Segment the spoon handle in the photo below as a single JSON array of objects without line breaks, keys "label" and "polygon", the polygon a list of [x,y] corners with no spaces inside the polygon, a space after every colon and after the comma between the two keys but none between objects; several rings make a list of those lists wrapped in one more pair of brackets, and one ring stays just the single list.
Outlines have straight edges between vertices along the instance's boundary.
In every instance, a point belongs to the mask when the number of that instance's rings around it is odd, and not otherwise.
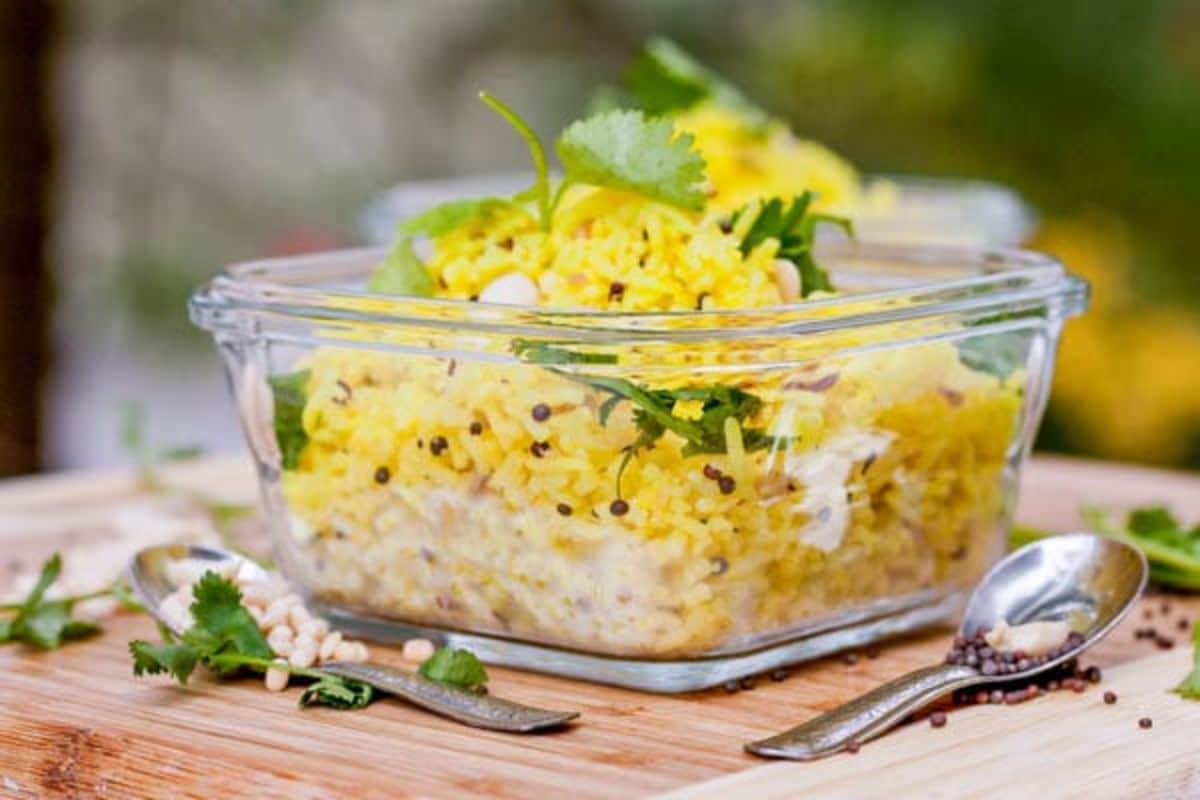
[{"label": "spoon handle", "polygon": [[532,732],[559,726],[579,716],[577,712],[563,712],[530,707],[487,694],[481,694],[451,687],[425,678],[419,674],[375,664],[365,664],[345,662],[330,662],[320,666],[322,671],[365,682],[384,692],[398,696],[422,708],[472,726],[497,731],[520,733]]},{"label": "spoon handle", "polygon": [[746,751],[763,757],[812,760],[838,752],[852,742],[862,743],[885,732],[910,714],[948,692],[971,685],[981,678],[974,668],[958,665],[939,665],[915,670],[815,718],[776,736],[746,744]]}]

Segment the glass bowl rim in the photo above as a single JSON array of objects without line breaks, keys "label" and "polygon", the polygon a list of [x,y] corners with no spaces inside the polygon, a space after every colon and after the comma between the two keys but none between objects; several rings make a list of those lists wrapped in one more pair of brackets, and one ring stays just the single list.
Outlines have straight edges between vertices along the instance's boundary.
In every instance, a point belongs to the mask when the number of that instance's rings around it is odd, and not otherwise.
[{"label": "glass bowl rim", "polygon": [[911,266],[976,264],[982,271],[977,274],[798,301],[794,303],[750,308],[661,311],[619,311],[504,305],[465,300],[384,295],[359,289],[287,283],[284,278],[316,269],[363,269],[382,260],[389,248],[367,247],[333,250],[297,256],[235,262],[190,295],[189,306],[194,323],[213,332],[237,325],[246,314],[258,317],[266,326],[292,321],[369,323],[378,325],[447,328],[457,331],[517,335],[534,338],[561,336],[569,330],[573,337],[687,338],[740,338],[786,333],[790,335],[957,314],[984,318],[1000,309],[1014,312],[1060,302],[1062,316],[1080,312],[1086,303],[1087,282],[1071,274],[1052,256],[1034,250],[875,242],[826,241],[816,244],[822,258],[873,258],[902,262]]}]

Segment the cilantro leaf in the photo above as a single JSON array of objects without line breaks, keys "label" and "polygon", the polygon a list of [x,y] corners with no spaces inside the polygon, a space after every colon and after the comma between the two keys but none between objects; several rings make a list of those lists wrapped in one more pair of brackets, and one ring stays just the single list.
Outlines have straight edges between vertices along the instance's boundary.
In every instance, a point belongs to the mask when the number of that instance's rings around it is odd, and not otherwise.
[{"label": "cilantro leaf", "polygon": [[128,644],[135,676],[169,674],[182,684],[186,684],[196,667],[201,664],[219,677],[229,677],[245,670],[261,673],[273,668],[286,670],[294,675],[315,680],[301,695],[300,706],[323,704],[342,709],[363,708],[375,697],[373,688],[362,682],[334,675],[316,668],[296,667],[274,660],[274,654],[253,617],[241,602],[241,593],[231,581],[209,570],[195,586],[190,610],[194,625],[178,637],[160,624],[161,644],[154,644],[141,640],[134,640]]},{"label": "cilantro leaf", "polygon": [[1193,669],[1173,691],[1186,699],[1200,700],[1200,621],[1193,626],[1192,637],[1193,649]]},{"label": "cilantro leaf", "polygon": [[[853,237],[853,225],[847,218],[809,211],[815,197],[814,193],[806,191],[786,204],[776,196],[759,205],[739,247],[743,255],[748,255],[766,240],[775,238],[779,243],[776,257],[793,262],[800,276],[800,297],[807,297],[818,291],[833,291],[834,287],[827,272],[815,262],[813,255],[816,225],[823,222],[838,225]],[[744,214],[750,213],[755,209],[753,205],[742,208],[735,216],[735,222]]]},{"label": "cilantro leaf", "polygon": [[[525,340],[513,342],[513,350],[528,362],[541,364],[550,371],[609,395],[598,409],[598,420],[605,426],[613,411],[622,401],[629,401],[633,407],[632,419],[639,432],[637,438],[623,449],[623,455],[617,471],[617,496],[621,497],[621,480],[628,464],[638,453],[655,445],[668,430],[686,440],[680,453],[685,457],[702,454],[724,454],[727,450],[724,428],[726,419],[734,418],[741,428],[744,449],[748,452],[766,449],[786,440],[745,424],[761,409],[761,398],[735,387],[717,386],[670,389],[650,389],[621,378],[586,374],[562,369],[556,365],[588,363],[589,355]],[[674,405],[680,401],[701,401],[701,414],[698,420],[685,420],[673,415]],[[615,363],[615,357],[597,356],[595,363]]]},{"label": "cilantro leaf", "polygon": [[[1026,330],[1011,330],[999,332],[983,332],[958,340],[957,347],[962,363],[972,369],[989,374],[1003,380],[1025,363],[1028,355],[1031,333]],[[1046,313],[1040,309],[1033,309],[1028,311],[1008,312],[986,316],[968,323],[968,327],[983,327],[1027,317],[1043,317]]]},{"label": "cilantro leaf", "polygon": [[677,134],[670,120],[647,118],[642,112],[617,110],[599,113],[571,124],[559,137],[555,148],[564,169],[564,179],[556,195],[560,198],[568,186],[580,183],[634,192],[658,201],[695,211],[703,210],[705,203],[705,160],[692,146],[695,138],[690,134]]},{"label": "cilantro leaf", "polygon": [[467,650],[442,647],[435,651],[419,668],[419,674],[428,679],[440,683],[470,691],[479,691],[485,686],[488,679],[486,669],[474,654]]},{"label": "cilantro leaf", "polygon": [[582,353],[565,349],[544,343],[519,338],[512,341],[512,349],[515,354],[532,362],[540,364],[562,364],[581,363],[614,364],[618,361],[616,354],[592,353]]},{"label": "cilantro leaf", "polygon": [[171,642],[155,645],[142,640],[134,640],[129,643],[129,649],[134,662],[133,669],[135,676],[168,674],[176,678],[181,684],[185,684],[199,662],[200,652],[190,645]]},{"label": "cilantro leaf", "polygon": [[417,297],[433,297],[434,283],[424,265],[413,250],[411,239],[406,236],[397,241],[389,255],[376,268],[368,282],[367,287],[369,291],[382,294]]},{"label": "cilantro leaf", "polygon": [[146,433],[145,409],[140,405],[133,402],[123,405],[121,416],[120,437],[122,448],[135,459],[142,483],[149,488],[161,488],[162,482],[159,476],[159,468],[164,464],[193,460],[204,454],[204,449],[197,445],[177,445],[158,447],[151,444]]},{"label": "cilantro leaf", "polygon": [[282,467],[289,471],[298,468],[300,456],[309,441],[309,437],[303,426],[302,418],[307,399],[307,385],[311,376],[310,370],[302,370],[297,372],[269,377],[269,383],[272,389],[274,408],[274,430],[281,454]]},{"label": "cilantro leaf", "polygon": [[520,207],[509,199],[493,197],[478,198],[450,201],[432,207],[423,212],[400,223],[398,230],[402,236],[424,235],[433,238],[438,238],[473,220],[487,217],[502,209],[512,209]]},{"label": "cilantro leaf", "polygon": [[670,39],[655,37],[648,41],[624,74],[624,85],[641,108],[651,114],[663,114],[687,109],[707,100],[734,110],[753,131],[761,131],[769,121],[769,115],[751,102],[736,88],[698,61]]},{"label": "cilantro leaf", "polygon": [[1124,526],[1116,522],[1102,509],[1095,507],[1083,507],[1080,512],[1082,518],[1092,531],[1120,540],[1137,547],[1144,553],[1150,566],[1150,579],[1159,584],[1184,589],[1200,589],[1200,525],[1187,529],[1166,509],[1155,507],[1131,510]]},{"label": "cilantro leaf", "polygon": [[1131,533],[1155,537],[1163,535],[1176,536],[1183,531],[1179,522],[1170,510],[1163,506],[1132,509],[1127,516],[1127,527]]},{"label": "cilantro leaf", "polygon": [[437,205],[400,223],[398,227],[399,238],[386,259],[376,267],[367,285],[368,291],[399,296],[433,297],[435,285],[424,264],[417,256],[412,247],[412,236],[422,235],[436,239],[473,220],[485,218],[503,209],[520,209],[519,205],[508,199],[495,197],[484,197],[451,201]]},{"label": "cilantro leaf", "polygon": [[194,601],[189,609],[195,624],[184,636],[185,642],[193,632],[209,637],[204,643],[217,653],[231,651],[241,655],[270,659],[273,653],[254,618],[241,603],[241,593],[231,582],[209,570],[194,587]]},{"label": "cilantro leaf", "polygon": [[56,553],[44,563],[34,586],[24,600],[11,606],[5,606],[5,610],[16,612],[12,619],[0,622],[0,643],[19,641],[43,649],[54,649],[60,647],[65,641],[84,638],[100,631],[100,626],[90,621],[72,618],[73,607],[81,600],[107,593],[103,592],[92,595],[47,600],[45,596],[48,589],[60,577],[62,566],[61,556]]},{"label": "cilantro leaf", "polygon": [[972,335],[957,342],[960,361],[971,369],[992,375],[1002,380],[1006,378],[1025,362],[1028,351],[1028,341],[1026,337],[1014,332]]},{"label": "cilantro leaf", "polygon": [[332,675],[325,675],[305,688],[299,699],[299,706],[325,705],[341,710],[350,710],[362,708],[370,704],[374,698],[374,688],[369,684],[359,681]]}]

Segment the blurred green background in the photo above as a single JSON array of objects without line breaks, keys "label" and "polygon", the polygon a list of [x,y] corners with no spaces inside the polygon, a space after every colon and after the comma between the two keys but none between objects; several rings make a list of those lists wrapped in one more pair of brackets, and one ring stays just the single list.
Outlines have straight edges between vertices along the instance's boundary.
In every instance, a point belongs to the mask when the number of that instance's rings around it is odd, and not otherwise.
[{"label": "blurred green background", "polygon": [[1038,210],[1041,224],[1032,244],[1056,254],[1095,284],[1094,310],[1068,327],[1042,448],[1176,466],[1200,467],[1200,119],[1200,3],[1177,0],[1105,0],[1047,3],[1043,0],[771,2],[696,0],[442,0],[438,2],[211,0],[79,0],[55,3],[49,81],[56,156],[47,254],[55,285],[51,375],[43,399],[41,463],[50,467],[117,460],[116,409],[126,399],[146,404],[154,437],[238,447],[233,418],[207,337],[189,326],[183,306],[189,290],[231,260],[331,247],[357,241],[356,216],[373,195],[399,181],[519,167],[526,161],[516,137],[498,136],[474,94],[485,87],[519,107],[543,131],[554,130],[580,112],[595,85],[611,81],[647,35],[667,34],[740,84],[754,100],[790,119],[798,133],[834,146],[864,171],[983,178],[1013,186]]}]

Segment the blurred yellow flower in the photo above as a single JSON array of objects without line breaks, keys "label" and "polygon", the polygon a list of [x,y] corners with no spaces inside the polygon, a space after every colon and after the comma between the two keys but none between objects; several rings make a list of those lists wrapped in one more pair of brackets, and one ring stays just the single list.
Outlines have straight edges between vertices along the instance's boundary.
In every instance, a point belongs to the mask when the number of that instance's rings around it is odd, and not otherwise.
[{"label": "blurred yellow flower", "polygon": [[1127,229],[1117,219],[1094,213],[1074,218],[1046,221],[1033,245],[1060,258],[1071,271],[1088,279],[1093,290],[1091,311],[1067,325],[1061,345],[1051,399],[1051,410],[1091,455],[1176,465],[1190,456],[1200,429],[1200,321],[1185,309],[1150,303],[1135,296],[1128,281],[1133,264]]}]

